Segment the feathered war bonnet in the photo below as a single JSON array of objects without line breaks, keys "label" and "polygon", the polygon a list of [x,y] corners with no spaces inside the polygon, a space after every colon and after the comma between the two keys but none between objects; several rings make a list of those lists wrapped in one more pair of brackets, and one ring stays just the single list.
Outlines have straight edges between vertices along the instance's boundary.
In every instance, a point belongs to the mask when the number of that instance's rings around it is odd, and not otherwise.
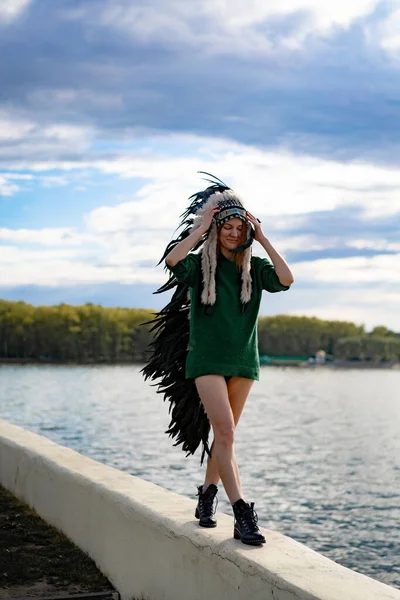
[{"label": "feathered war bonnet", "polygon": [[218,229],[227,221],[236,217],[244,222],[246,229],[246,242],[230,252],[236,253],[240,252],[244,253],[241,272],[241,287],[240,298],[242,305],[242,312],[245,312],[247,304],[251,300],[252,284],[250,271],[251,265],[251,247],[254,237],[254,231],[247,218],[246,211],[239,196],[220,180],[211,175],[215,181],[209,180],[212,184],[203,191],[197,193],[190,197],[191,203],[186,212],[182,215],[187,226],[186,230],[181,235],[181,240],[194,231],[201,225],[204,214],[212,207],[218,207],[219,211],[214,216],[213,220],[204,240],[200,240],[196,247],[197,250],[203,244],[201,255],[201,264],[203,279],[203,288],[200,301],[206,306],[206,314],[212,314],[212,307],[216,301],[216,280],[218,236]]},{"label": "feathered war bonnet", "polygon": [[[201,465],[206,454],[211,455],[208,440],[210,429],[210,423],[199,397],[194,379],[186,379],[185,371],[190,329],[189,317],[190,313],[190,297],[188,285],[177,281],[174,275],[170,274],[168,281],[157,290],[155,294],[175,289],[171,299],[155,316],[153,320],[142,324],[151,325],[150,332],[154,336],[148,348],[146,364],[141,370],[145,379],[150,379],[158,382],[151,384],[158,387],[157,392],[164,394],[164,401],[168,399],[171,418],[166,434],[176,439],[174,445],[182,445],[182,449],[188,454],[194,454],[201,443],[202,447]],[[203,288],[201,298],[206,312],[210,312],[216,301],[215,277],[217,262],[218,227],[231,218],[237,217],[243,220],[247,227],[247,241],[234,252],[244,251],[244,258],[241,277],[242,284],[240,297],[244,312],[251,295],[251,280],[250,273],[251,251],[250,247],[254,237],[254,232],[246,217],[246,212],[238,196],[220,180],[211,175],[203,173],[213,178],[208,188],[189,197],[190,205],[182,215],[183,219],[178,229],[184,227],[179,236],[168,244],[158,264],[162,262],[170,251],[200,225],[202,216],[208,207],[217,205],[221,209],[216,214],[209,229],[194,247],[195,251],[202,247],[202,256]]]}]

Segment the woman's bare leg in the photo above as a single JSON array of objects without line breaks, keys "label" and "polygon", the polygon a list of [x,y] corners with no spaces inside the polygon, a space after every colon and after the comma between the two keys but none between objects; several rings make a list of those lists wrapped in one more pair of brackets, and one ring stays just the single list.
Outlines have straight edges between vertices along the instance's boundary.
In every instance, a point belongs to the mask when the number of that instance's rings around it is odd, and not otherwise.
[{"label": "woman's bare leg", "polygon": [[214,433],[213,453],[223,485],[231,503],[234,504],[242,495],[240,484],[237,479],[237,471],[236,460],[234,454],[234,436],[235,424],[232,410],[230,405],[227,386],[226,382],[223,376],[217,375],[205,375],[195,379],[196,386],[203,405],[212,426]]},{"label": "woman's bare leg", "polygon": [[[240,377],[233,377],[227,382],[228,396],[234,419],[235,427],[237,426],[245,404],[254,381],[251,379]],[[217,485],[220,479],[215,455],[212,451],[212,456],[208,458],[204,486],[205,488],[212,483]],[[237,481],[240,492],[242,492],[239,472],[237,462],[235,457],[235,468]]]}]

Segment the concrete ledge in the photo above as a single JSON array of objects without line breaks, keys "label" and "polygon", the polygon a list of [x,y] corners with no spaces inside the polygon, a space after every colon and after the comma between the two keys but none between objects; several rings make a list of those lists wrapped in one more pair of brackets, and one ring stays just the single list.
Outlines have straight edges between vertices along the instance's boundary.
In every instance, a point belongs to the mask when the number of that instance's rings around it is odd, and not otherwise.
[{"label": "concrete ledge", "polygon": [[79,547],[94,559],[99,568],[112,582],[124,600],[139,598],[155,600],[197,600],[207,598],[211,600],[317,600],[400,600],[400,591],[343,567],[291,539],[276,532],[263,529],[267,542],[263,548],[247,547],[232,539],[233,521],[228,515],[218,514],[218,527],[213,530],[199,528],[194,516],[196,502],[143,480],[97,462],[21,428],[0,420],[0,483],[20,499],[29,504],[40,516],[63,532]]}]

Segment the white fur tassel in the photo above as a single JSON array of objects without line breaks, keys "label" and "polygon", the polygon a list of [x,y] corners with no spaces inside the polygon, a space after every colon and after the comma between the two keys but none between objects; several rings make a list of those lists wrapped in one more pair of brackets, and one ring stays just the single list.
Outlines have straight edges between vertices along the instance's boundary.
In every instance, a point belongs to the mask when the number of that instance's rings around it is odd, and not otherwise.
[{"label": "white fur tassel", "polygon": [[200,225],[202,221],[203,216],[208,209],[212,207],[217,205],[218,201],[221,200],[223,195],[219,192],[215,192],[217,193],[212,194],[207,201],[196,213],[193,224],[190,230],[190,233],[197,229]]},{"label": "white fur tassel", "polygon": [[[201,296],[201,302],[205,305],[214,305],[216,301],[216,280],[218,231],[215,220],[213,220],[209,234],[203,246],[201,264],[203,276],[203,288]],[[244,258],[241,277],[242,282],[240,299],[242,303],[250,302],[252,290],[252,283],[250,271],[251,267],[251,246],[244,251]],[[220,200],[224,199],[225,192],[217,192],[212,194],[202,208],[197,211],[190,232],[192,232],[200,226],[204,213],[210,208],[217,205]],[[247,237],[250,235],[251,225],[247,225]],[[230,197],[232,195],[226,194]]]},{"label": "white fur tassel", "polygon": [[[240,298],[242,303],[246,303],[250,301],[252,292],[251,266],[251,257],[252,255],[251,250],[251,246],[244,251],[244,258],[243,262],[241,280],[242,278],[241,294]],[[248,230],[248,235],[250,233]],[[249,228],[251,227],[249,224]]]},{"label": "white fur tassel", "polygon": [[213,221],[211,227],[208,237],[203,247],[202,256],[203,288],[201,298],[202,303],[214,305],[216,300],[216,288],[215,279],[217,263],[217,247],[218,233],[215,221]]}]

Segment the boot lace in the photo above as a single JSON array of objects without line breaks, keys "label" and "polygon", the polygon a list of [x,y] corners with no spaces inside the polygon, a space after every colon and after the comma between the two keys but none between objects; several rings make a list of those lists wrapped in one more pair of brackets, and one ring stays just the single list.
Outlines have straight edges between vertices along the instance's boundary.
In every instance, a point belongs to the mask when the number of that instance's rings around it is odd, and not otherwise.
[{"label": "boot lace", "polygon": [[241,522],[247,530],[251,533],[258,532],[258,516],[254,508],[254,502],[247,506],[250,508],[244,510],[241,516]]},{"label": "boot lace", "polygon": [[[218,497],[214,496],[215,495],[204,493],[198,490],[197,496],[199,496],[199,508],[203,516],[212,516],[215,514],[218,504]],[[214,503],[214,498],[215,500],[215,506]]]}]

